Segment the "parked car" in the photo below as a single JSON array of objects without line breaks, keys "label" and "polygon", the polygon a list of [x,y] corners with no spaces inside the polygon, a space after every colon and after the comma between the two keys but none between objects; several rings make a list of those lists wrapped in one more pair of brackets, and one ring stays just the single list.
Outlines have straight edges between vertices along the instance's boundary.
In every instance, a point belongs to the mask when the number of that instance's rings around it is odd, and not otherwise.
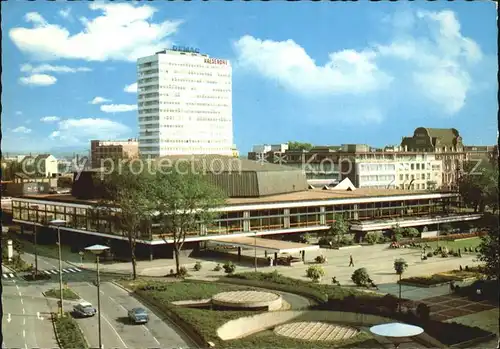
[{"label": "parked car", "polygon": [[73,308],[73,312],[77,315],[81,317],[91,317],[95,315],[96,314],[96,310],[92,305],[91,303],[84,301],[82,301],[74,306]]},{"label": "parked car", "polygon": [[142,308],[135,308],[128,311],[128,317],[130,321],[136,324],[142,323],[143,324],[148,322],[149,320],[149,316],[146,310]]}]

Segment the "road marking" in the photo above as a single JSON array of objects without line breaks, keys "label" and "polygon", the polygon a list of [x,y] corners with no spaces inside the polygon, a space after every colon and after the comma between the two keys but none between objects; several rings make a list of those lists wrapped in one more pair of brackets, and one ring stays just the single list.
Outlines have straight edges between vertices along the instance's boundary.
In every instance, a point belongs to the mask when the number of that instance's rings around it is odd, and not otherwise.
[{"label": "road marking", "polygon": [[[21,304],[24,304],[23,301],[22,297],[20,301],[21,301]],[[21,294],[20,295],[21,297]]]},{"label": "road marking", "polygon": [[20,286],[16,285],[16,288],[19,292],[19,287]]},{"label": "road marking", "polygon": [[12,273],[9,274],[11,278],[14,278],[14,274]]},{"label": "road marking", "polygon": [[26,323],[26,319],[24,317],[23,319],[23,325],[27,324]]},{"label": "road marking", "polygon": [[142,325],[145,330],[149,333],[159,346],[160,345],[161,345],[159,341],[157,339],[146,326],[147,325]]},{"label": "road marking", "polygon": [[102,318],[108,323],[111,328],[115,333],[119,339],[125,347],[125,348],[129,348],[128,347],[121,337],[117,331],[112,325],[106,317],[101,313]]},{"label": "road marking", "polygon": [[128,311],[128,309],[123,306],[124,305],[119,304],[116,300],[111,297],[108,298],[114,303],[118,305],[123,309],[126,311]]},{"label": "road marking", "polygon": [[45,319],[44,318],[40,316],[40,312],[37,312],[37,319],[41,320]]},{"label": "road marking", "polygon": [[22,311],[24,315],[25,313],[25,309],[23,307]]},{"label": "road marking", "polygon": [[7,274],[3,274],[4,279],[5,278],[8,278]]},{"label": "road marking", "polygon": [[25,349],[28,349],[27,343],[25,343]]},{"label": "road marking", "polygon": [[54,270],[50,270],[51,273],[53,274],[57,274],[59,273]]},{"label": "road marking", "polygon": [[7,322],[10,323],[11,321],[11,315],[9,312],[7,315]]},{"label": "road marking", "polygon": [[27,336],[26,335],[25,330],[23,330],[23,337]]},{"label": "road marking", "polygon": [[66,269],[61,269],[66,273],[70,272]]},{"label": "road marking", "polygon": [[81,270],[75,267],[73,268],[79,272],[81,272]]},{"label": "road marking", "polygon": [[78,272],[76,270],[72,268],[69,268],[67,269],[73,273]]},{"label": "road marking", "polygon": [[43,272],[48,275],[52,274],[51,273],[45,270]]}]

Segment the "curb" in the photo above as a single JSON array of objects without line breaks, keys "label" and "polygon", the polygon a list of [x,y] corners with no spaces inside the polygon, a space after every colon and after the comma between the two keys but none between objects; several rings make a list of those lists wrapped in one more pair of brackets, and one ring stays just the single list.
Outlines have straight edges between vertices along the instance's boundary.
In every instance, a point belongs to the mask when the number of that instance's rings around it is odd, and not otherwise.
[{"label": "curb", "polygon": [[56,320],[55,315],[56,317],[55,313],[51,312],[51,319],[53,326],[54,331],[57,343],[59,348],[62,348],[59,336],[56,325]]},{"label": "curb", "polygon": [[196,333],[191,325],[178,316],[172,316],[172,313],[167,312],[163,310],[156,305],[151,302],[135,292],[125,287],[114,281],[111,281],[111,283],[128,293],[131,296],[144,303],[155,313],[159,313],[169,320],[167,325],[170,325],[177,330],[193,344],[195,344],[197,348],[205,348],[212,347],[212,345],[204,340],[202,336]]}]

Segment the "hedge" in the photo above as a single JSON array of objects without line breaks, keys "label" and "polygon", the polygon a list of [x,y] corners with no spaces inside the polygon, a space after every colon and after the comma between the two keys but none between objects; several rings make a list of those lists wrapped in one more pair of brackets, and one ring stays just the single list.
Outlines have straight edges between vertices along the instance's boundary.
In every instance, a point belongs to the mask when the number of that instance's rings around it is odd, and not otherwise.
[{"label": "hedge", "polygon": [[53,320],[59,343],[62,349],[73,349],[78,348],[87,349],[88,347],[87,342],[84,337],[77,323],[71,316],[69,313],[65,313],[65,317],[58,317],[54,315]]}]

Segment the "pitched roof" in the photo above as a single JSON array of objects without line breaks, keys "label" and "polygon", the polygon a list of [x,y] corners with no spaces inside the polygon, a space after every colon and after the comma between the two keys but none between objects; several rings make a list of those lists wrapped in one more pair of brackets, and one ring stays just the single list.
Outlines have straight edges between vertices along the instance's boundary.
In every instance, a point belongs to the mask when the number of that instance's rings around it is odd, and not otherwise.
[{"label": "pitched roof", "polygon": [[39,154],[36,158],[36,160],[45,159],[49,157],[50,156],[52,155],[50,154]]},{"label": "pitched roof", "polygon": [[427,131],[430,137],[439,139],[441,144],[448,145],[453,145],[456,138],[459,137],[459,131],[453,128],[426,128]]}]

